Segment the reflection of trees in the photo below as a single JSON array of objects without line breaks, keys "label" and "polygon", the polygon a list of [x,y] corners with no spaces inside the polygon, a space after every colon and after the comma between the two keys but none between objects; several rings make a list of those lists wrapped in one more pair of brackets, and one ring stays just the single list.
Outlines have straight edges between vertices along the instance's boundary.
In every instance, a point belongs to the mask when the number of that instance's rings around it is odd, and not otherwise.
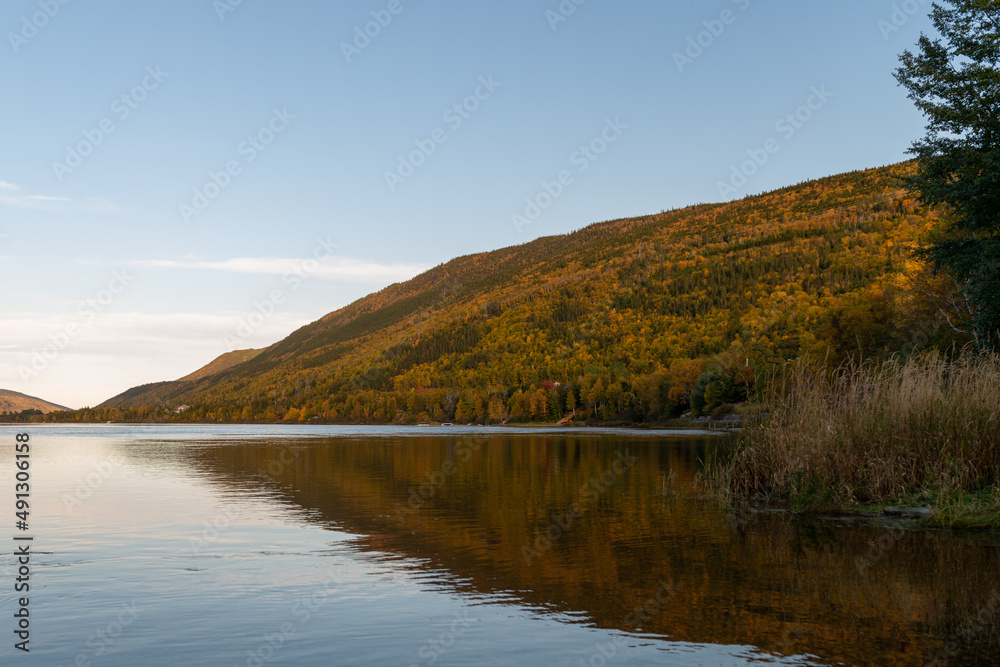
[{"label": "reflection of trees", "polygon": [[[422,560],[430,568],[447,569],[470,593],[512,595],[532,606],[578,613],[596,626],[629,630],[623,620],[668,580],[679,586],[669,601],[641,630],[683,641],[749,645],[785,654],[809,653],[849,664],[921,664],[935,651],[940,652],[964,620],[977,614],[999,586],[997,550],[946,534],[910,531],[896,532],[887,540],[885,528],[829,521],[800,522],[784,514],[727,516],[686,492],[705,444],[692,441],[668,446],[640,440],[618,445],[609,439],[569,437],[491,438],[464,449],[459,438],[305,441],[291,443],[189,448],[184,453],[221,483],[240,488],[265,476],[282,496],[331,526],[365,535],[364,546]],[[544,554],[527,562],[521,551],[581,496],[581,487],[611,468],[620,449],[640,460],[569,526]],[[980,660],[997,636],[995,622],[951,659],[951,664]],[[399,507],[423,484],[428,497],[401,520]]]}]

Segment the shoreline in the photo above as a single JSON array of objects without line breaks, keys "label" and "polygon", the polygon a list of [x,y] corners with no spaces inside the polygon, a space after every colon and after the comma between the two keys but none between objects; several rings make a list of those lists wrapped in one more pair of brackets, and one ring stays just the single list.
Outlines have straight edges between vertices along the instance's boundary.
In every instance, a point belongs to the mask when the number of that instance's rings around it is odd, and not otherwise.
[{"label": "shoreline", "polygon": [[564,423],[554,422],[521,422],[494,424],[468,424],[429,422],[417,423],[383,422],[362,422],[319,420],[297,421],[276,420],[262,421],[159,420],[131,420],[109,421],[100,420],[70,421],[50,420],[31,422],[17,422],[0,421],[0,426],[81,425],[121,424],[180,425],[184,424],[199,425],[236,425],[343,426],[399,427],[510,428],[566,430],[599,429],[623,429],[639,431],[695,431],[714,434],[735,434],[742,431],[742,427],[719,426],[726,422],[703,422],[683,420],[678,419],[660,423],[644,422],[611,422],[585,421]]},{"label": "shoreline", "polygon": [[937,508],[927,507],[902,507],[887,505],[872,509],[853,507],[828,508],[822,511],[800,511],[785,507],[777,507],[773,505],[763,505],[750,508],[739,508],[729,507],[730,511],[741,513],[777,513],[793,515],[804,519],[864,523],[892,530],[949,531],[961,534],[982,536],[987,539],[993,539],[1000,534],[1000,512],[989,514],[974,512],[966,514],[952,514],[945,518]]},{"label": "shoreline", "polygon": [[734,498],[732,493],[717,486],[717,481],[705,476],[711,495],[733,511],[784,512],[805,517],[836,519],[876,520],[892,524],[901,524],[928,529],[943,529],[1000,534],[1000,493],[995,489],[983,489],[972,493],[950,492],[933,488],[918,494],[884,498],[861,504],[853,504],[828,500],[819,500],[807,494],[797,496],[747,497]]},{"label": "shoreline", "polygon": [[142,427],[276,427],[299,428],[307,427],[380,428],[392,428],[409,431],[433,430],[435,434],[455,433],[466,434],[472,431],[483,433],[512,431],[583,434],[587,433],[628,432],[638,435],[685,437],[708,437],[734,435],[734,431],[719,429],[704,429],[695,424],[685,426],[650,424],[635,425],[627,424],[579,424],[571,425],[554,423],[470,424],[463,425],[443,423],[400,424],[366,423],[292,422],[283,421],[261,422],[168,421],[83,421],[79,422],[0,422],[0,427],[30,428],[123,426]]}]

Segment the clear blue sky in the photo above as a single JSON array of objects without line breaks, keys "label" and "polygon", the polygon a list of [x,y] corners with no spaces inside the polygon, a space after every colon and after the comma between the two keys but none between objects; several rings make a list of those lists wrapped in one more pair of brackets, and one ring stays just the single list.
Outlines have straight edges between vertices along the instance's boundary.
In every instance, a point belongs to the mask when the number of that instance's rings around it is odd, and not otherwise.
[{"label": "clear blue sky", "polygon": [[[457,256],[516,244],[600,221],[756,193],[830,174],[898,162],[924,124],[892,77],[898,54],[929,28],[927,1],[910,17],[893,1],[716,0],[693,2],[574,0],[549,0],[397,0],[322,2],[315,0],[164,0],[6,0],[0,9],[0,260],[4,283],[0,324],[0,386],[75,407],[98,403],[133,385],[180,377],[234,347],[261,347],[369,292]],[[749,159],[748,150],[767,158],[743,184],[731,169]],[[249,318],[257,303],[268,315]],[[799,120],[777,122],[798,110]]]}]

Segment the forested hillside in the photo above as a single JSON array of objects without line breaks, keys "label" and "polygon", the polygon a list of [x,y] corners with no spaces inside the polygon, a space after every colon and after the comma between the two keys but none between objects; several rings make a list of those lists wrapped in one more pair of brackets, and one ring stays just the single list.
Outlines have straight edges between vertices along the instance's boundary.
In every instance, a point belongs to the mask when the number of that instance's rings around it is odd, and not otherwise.
[{"label": "forested hillside", "polygon": [[[6,390],[0,390],[0,415],[12,417],[21,413],[33,413],[39,415],[57,411],[68,411],[68,408],[37,398],[20,393]],[[28,417],[33,415],[23,415]]]},{"label": "forested hillside", "polygon": [[[568,235],[542,238],[524,245],[463,257],[362,299],[307,326],[242,363],[207,375],[133,389],[96,408],[65,415],[59,419],[170,419],[224,421],[465,422],[550,421],[569,415],[607,421],[664,421],[691,409],[696,413],[728,411],[772,366],[803,355],[831,365],[850,357],[884,355],[932,345],[946,346],[957,340],[945,317],[961,318],[963,306],[952,285],[910,258],[914,247],[940,232],[941,215],[920,205],[898,185],[910,165],[906,164],[831,177],[726,204],[701,205],[644,217],[595,224]],[[166,412],[182,402],[194,407],[181,416]]]}]

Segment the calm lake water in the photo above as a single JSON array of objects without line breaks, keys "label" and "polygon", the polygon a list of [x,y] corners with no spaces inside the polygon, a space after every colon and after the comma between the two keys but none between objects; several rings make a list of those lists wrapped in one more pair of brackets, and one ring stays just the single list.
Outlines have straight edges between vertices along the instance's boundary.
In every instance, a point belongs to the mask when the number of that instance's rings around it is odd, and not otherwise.
[{"label": "calm lake water", "polygon": [[[0,539],[32,534],[30,656],[14,649],[15,563],[8,548],[1,562],[2,664],[135,666],[140,665],[690,665],[799,664],[967,665],[1000,663],[1000,538],[908,529],[903,524],[825,519],[803,520],[782,512],[726,513],[691,488],[705,452],[725,446],[721,439],[608,430],[522,431],[507,429],[422,428],[109,426],[0,428],[0,503],[11,515]],[[27,534],[14,529],[14,439],[25,430],[31,437],[31,522]]]}]

